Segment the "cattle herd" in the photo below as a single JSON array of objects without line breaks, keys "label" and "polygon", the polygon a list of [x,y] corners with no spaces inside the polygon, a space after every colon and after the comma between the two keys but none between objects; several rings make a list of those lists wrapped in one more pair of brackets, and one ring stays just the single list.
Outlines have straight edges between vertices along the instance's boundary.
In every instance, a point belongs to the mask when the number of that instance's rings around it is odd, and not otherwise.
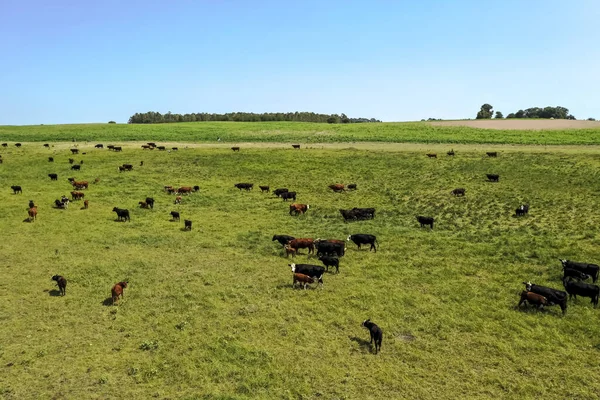
[{"label": "cattle herd", "polygon": [[[292,288],[299,286],[305,290],[312,284],[322,288],[324,275],[331,268],[339,275],[340,260],[346,253],[346,243],[352,241],[360,251],[362,245],[369,245],[369,251],[377,252],[378,243],[375,235],[362,233],[350,234],[345,240],[301,238],[280,234],[273,235],[272,241],[277,241],[283,248],[285,256],[294,258],[299,255],[301,250],[307,249],[307,254],[316,256],[323,265],[292,263],[288,264],[292,273]],[[576,296],[589,297],[595,307],[598,303],[600,290],[597,285],[583,282],[590,279],[596,284],[600,268],[598,265],[561,259],[563,274],[562,282],[565,291],[537,285],[530,282],[524,282],[525,290],[521,292],[517,308],[525,303],[541,308],[558,304],[564,314],[567,309],[567,293],[569,299]],[[81,191],[90,188],[87,181],[78,181],[74,178],[67,178],[74,190],[70,192],[71,200],[64,195],[53,203],[54,208],[67,209],[70,201],[84,200],[85,193]],[[297,193],[286,188],[277,188],[271,192],[284,201],[293,200],[289,207],[289,216],[297,216],[306,213],[310,208],[309,204],[296,203]],[[376,208],[355,208],[339,210],[344,222],[375,219]],[[182,195],[189,195],[200,190],[199,186],[188,186],[174,187],[166,184],[163,188],[166,193],[176,195],[174,204],[181,204]],[[381,349],[382,329],[369,320],[365,320],[361,325],[370,331],[371,343],[375,342],[375,354]],[[118,282],[111,290],[112,303],[116,304],[129,282]],[[116,214],[116,221],[125,222],[131,221],[129,209],[115,207],[111,210]],[[357,184],[332,184],[328,186],[333,192],[340,193],[350,190],[357,190]],[[66,295],[67,278],[55,274],[52,278],[56,282],[62,296]],[[434,228],[434,217],[418,215],[416,218],[421,227]],[[30,199],[28,210],[28,222],[37,220],[37,205]],[[254,183],[242,182],[233,185],[240,191],[250,192],[254,188]],[[155,203],[154,198],[148,197],[138,203],[140,208],[153,209]],[[515,216],[519,217],[528,214],[529,204],[523,204],[516,208]],[[116,169],[121,173],[134,170],[132,164],[123,164]],[[466,188],[457,188],[451,191],[452,196],[466,196]],[[143,149],[167,150],[164,146],[158,146],[150,141]],[[83,161],[74,165],[74,159],[68,159],[72,170],[80,170]],[[490,182],[499,182],[499,174],[485,174]],[[18,185],[9,186],[15,195],[23,193],[22,187]],[[171,221],[180,221],[180,212],[170,211]],[[270,186],[266,185],[259,185],[261,192],[271,193]],[[192,230],[192,221],[185,219],[184,230]],[[113,151],[123,151],[121,146],[108,145],[106,148]],[[47,176],[53,181],[58,181],[58,174],[51,173]],[[497,157],[497,152],[487,152],[488,157]],[[89,200],[85,199],[83,209],[88,209]],[[437,158],[437,154],[427,153],[428,158]],[[446,155],[454,157],[455,152],[451,149]],[[71,154],[79,154],[78,149],[71,149]],[[97,144],[94,148],[103,149],[104,144]],[[232,151],[239,151],[239,147],[232,147]],[[49,157],[50,162],[54,162],[54,157]],[[169,151],[178,149],[174,147]],[[96,178],[95,183],[100,181]]]}]

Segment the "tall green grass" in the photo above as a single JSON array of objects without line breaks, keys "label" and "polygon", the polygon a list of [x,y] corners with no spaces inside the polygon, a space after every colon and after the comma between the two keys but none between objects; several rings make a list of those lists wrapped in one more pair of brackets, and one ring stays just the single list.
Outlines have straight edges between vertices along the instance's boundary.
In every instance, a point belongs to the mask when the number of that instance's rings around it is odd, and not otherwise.
[{"label": "tall green grass", "polygon": [[[422,153],[400,152],[248,149],[239,153],[218,149],[189,149],[171,153],[128,150],[121,153],[90,149],[86,153],[75,158],[84,160],[81,172],[71,173],[68,150],[57,153],[53,164],[46,160],[51,151],[35,146],[2,150],[4,163],[0,165],[1,288],[0,293],[0,397],[11,399],[66,398],[250,398],[420,398],[424,399],[507,398],[591,399],[600,391],[599,316],[586,299],[572,300],[564,317],[556,306],[542,312],[515,308],[524,280],[561,288],[559,257],[598,262],[597,180],[600,160],[596,154],[506,153],[494,159],[463,151],[454,158],[427,159]],[[326,274],[323,289],[293,290],[291,273],[279,243],[270,241],[273,234],[342,239],[353,233],[376,234],[380,245],[376,254],[350,244],[340,263],[340,275]],[[298,201],[312,206],[306,215],[290,218],[286,202],[259,191],[241,192],[232,185],[245,181],[298,191]],[[52,201],[71,190],[66,177],[101,181],[85,192],[91,208],[82,211],[76,201],[66,210],[52,209]],[[385,331],[381,354],[370,353],[367,331],[360,324],[369,317]],[[338,208],[377,207],[375,220],[343,223]],[[200,192],[187,196],[179,207],[161,188],[167,185],[200,185]],[[108,306],[111,286],[122,279],[130,283],[119,306]],[[51,276],[60,273],[68,279],[67,296],[59,297]],[[337,194],[326,187],[332,183],[357,183],[358,191]],[[183,232],[183,222],[169,222],[171,209],[195,223],[192,232]],[[37,222],[23,222],[30,198],[39,205]],[[418,228],[415,214],[435,216],[434,230]],[[131,223],[115,222],[114,206],[131,209]],[[515,219],[513,210],[523,202],[531,204],[529,216]],[[155,210],[135,208],[147,195],[156,198]],[[468,189],[465,198],[453,198],[449,192],[458,186]],[[118,173],[117,166],[127,162],[136,165],[131,173]],[[485,173],[500,173],[500,183],[487,183]],[[295,262],[320,263],[304,253]],[[22,185],[23,195],[13,195],[9,185]],[[60,174],[58,183],[46,177],[51,171]]]},{"label": "tall green grass", "polygon": [[425,122],[421,123],[326,124],[281,122],[259,123],[216,122],[141,125],[109,124],[53,125],[25,126],[0,126],[0,142],[29,141],[99,141],[146,140],[151,141],[216,142],[219,137],[227,143],[244,142],[277,142],[324,143],[364,141],[381,142],[456,143],[483,143],[546,144],[550,145],[571,144],[600,144],[600,129],[582,129],[535,131],[501,130],[488,130],[464,127],[442,126],[435,126]]}]

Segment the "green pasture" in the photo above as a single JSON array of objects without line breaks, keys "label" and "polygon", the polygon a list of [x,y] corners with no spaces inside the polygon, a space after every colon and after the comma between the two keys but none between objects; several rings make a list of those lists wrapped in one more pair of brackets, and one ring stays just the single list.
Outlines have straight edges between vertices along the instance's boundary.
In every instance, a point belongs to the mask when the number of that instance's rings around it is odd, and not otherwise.
[{"label": "green pasture", "polygon": [[[111,125],[0,127],[3,140],[37,141],[0,149],[3,161],[0,165],[0,398],[11,399],[468,399],[495,398],[593,399],[600,393],[600,312],[585,299],[572,300],[564,317],[557,306],[541,311],[515,308],[525,280],[561,289],[559,257],[598,263],[600,241],[598,208],[600,155],[590,152],[501,151],[498,158],[487,158],[482,151],[458,151],[455,157],[428,158],[421,152],[403,151],[247,148],[236,154],[228,149],[190,148],[164,152],[127,148],[121,153],[92,149],[95,142],[120,139],[214,141],[217,134],[228,140],[309,141],[360,140],[375,132],[369,140],[417,140],[428,129],[432,141],[477,142],[485,137],[535,144],[535,133],[483,132],[461,128],[435,128],[420,124],[388,124],[345,126],[280,124],[281,130],[264,127],[271,124],[205,124],[137,126]],[[271,241],[273,234],[342,239],[353,233],[375,234],[380,245],[376,254],[349,243],[338,274],[326,273],[323,288],[292,289],[292,275],[280,245]],[[81,201],[72,203],[66,211],[52,208],[53,201],[71,190],[67,177],[89,181],[89,209],[83,210]],[[258,190],[258,184],[297,191],[299,202],[311,205],[307,215],[291,217],[286,202]],[[70,170],[68,147],[44,149],[39,142],[77,137],[81,154],[73,157],[84,162],[79,173]],[[559,143],[598,142],[598,131],[544,132]],[[375,220],[343,223],[339,208],[376,207]],[[370,317],[384,332],[381,354],[371,354],[368,332],[360,323]],[[163,185],[201,186],[178,206],[163,189]],[[124,299],[115,307],[108,300],[113,283],[129,280]],[[327,186],[333,183],[357,183],[358,191],[334,194]],[[68,279],[67,294],[60,298],[51,275],[62,274]],[[115,222],[114,206],[130,209],[132,222]],[[434,230],[419,227],[415,215],[435,216]],[[28,200],[38,204],[38,220],[26,223]],[[154,210],[138,209],[137,203],[149,195],[157,201]],[[514,209],[522,203],[530,203],[530,215],[516,219]],[[243,193],[232,186],[239,182],[254,182],[255,190]],[[295,262],[321,264],[304,250]],[[451,189],[466,187],[465,198],[452,197]],[[117,165],[133,163],[134,171],[118,173]],[[499,183],[487,183],[485,173],[499,173]],[[170,222],[171,210],[181,211],[182,222]],[[193,220],[193,231],[183,231],[183,219]],[[12,194],[11,185],[22,185],[23,194]],[[48,173],[58,173],[59,181],[50,181]]]},{"label": "green pasture", "polygon": [[32,126],[0,126],[0,142],[12,143],[19,141],[70,141],[75,140],[79,142],[111,141],[142,141],[146,140],[186,142],[216,142],[219,136],[223,143],[255,142],[316,143],[357,142],[467,143],[498,143],[557,145],[566,144],[600,144],[600,129],[580,129],[535,131],[527,130],[491,130],[450,126],[435,126],[425,122],[388,123],[333,124],[281,122],[248,123],[238,122],[197,122],[191,123],[151,124],[147,125],[105,124],[44,125]]}]

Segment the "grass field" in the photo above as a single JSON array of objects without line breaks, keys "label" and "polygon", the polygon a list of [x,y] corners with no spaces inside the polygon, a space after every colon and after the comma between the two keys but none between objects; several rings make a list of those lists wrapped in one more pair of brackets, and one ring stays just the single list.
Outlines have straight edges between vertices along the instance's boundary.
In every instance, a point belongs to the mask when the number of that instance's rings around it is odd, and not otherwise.
[{"label": "grass field", "polygon": [[[585,298],[571,301],[565,317],[556,306],[543,311],[515,309],[524,279],[561,289],[559,257],[598,263],[599,221],[597,206],[600,154],[582,148],[569,154],[536,150],[501,152],[497,159],[486,158],[481,151],[461,151],[453,158],[428,159],[419,151],[248,148],[239,153],[217,148],[191,148],[169,153],[126,148],[122,154],[80,145],[88,154],[74,157],[84,161],[81,172],[70,172],[68,146],[56,146],[55,163],[46,161],[53,151],[28,142],[21,148],[0,149],[0,210],[0,267],[3,277],[0,286],[0,399],[31,399],[154,398],[165,399],[311,399],[444,399],[499,398],[592,399],[600,392],[600,327],[598,313]],[[279,244],[270,240],[273,234],[342,239],[355,232],[376,234],[380,245],[376,254],[349,244],[338,275],[326,273],[323,289],[292,290],[292,276]],[[158,141],[163,138],[184,139],[191,124],[143,126],[80,126],[71,130],[3,128],[0,137],[45,141],[78,131],[78,139],[136,138],[137,133]],[[312,206],[305,216],[289,217],[287,203],[257,190],[242,193],[232,186],[239,181],[298,191],[298,201]],[[51,208],[53,201],[71,190],[67,177],[101,181],[84,192],[91,205],[86,211],[75,201],[66,211]],[[372,355],[362,321],[369,317],[385,331],[381,354]],[[375,220],[343,223],[338,208],[377,207]],[[176,207],[162,185],[200,185],[201,191],[188,196]],[[119,306],[110,306],[110,287],[123,279],[131,284]],[[69,280],[66,297],[59,297],[51,275],[62,274]],[[332,183],[357,183],[358,191],[336,194],[326,187]],[[30,198],[39,205],[37,222],[23,223]],[[416,214],[435,216],[435,229],[419,229]],[[131,223],[115,222],[114,206],[131,210]],[[517,219],[512,215],[520,203],[531,204],[529,216]],[[135,208],[147,195],[156,198],[155,210]],[[214,140],[213,135],[190,129],[189,140]],[[118,173],[117,166],[127,162],[136,165],[131,173]],[[500,183],[486,183],[485,173],[500,173]],[[466,187],[465,198],[452,198],[451,189]],[[180,210],[182,222],[169,222],[169,211]],[[304,252],[295,261],[320,264]],[[183,218],[193,220],[193,231],[183,232]],[[10,185],[22,185],[23,195],[12,195]],[[314,137],[302,123],[297,136]],[[56,172],[60,179],[53,183],[46,174]],[[271,134],[256,133],[257,141]]]},{"label": "grass field", "polygon": [[[515,120],[499,121],[493,120],[488,122],[496,129],[479,129],[462,126],[439,126],[424,122],[356,124],[328,124],[277,122],[261,123],[215,122],[143,125],[109,124],[55,125],[25,126],[0,126],[0,142],[33,141],[70,141],[74,139],[80,142],[144,140],[190,142],[216,142],[219,136],[225,143],[248,142],[293,142],[304,143],[375,142],[452,143],[544,144],[551,145],[580,144],[600,144],[600,128],[543,130],[515,130]],[[540,129],[548,127],[548,119],[537,121],[525,121],[523,126],[530,127],[538,121]],[[502,123],[506,123],[507,129],[498,129]],[[580,126],[594,126],[592,122]],[[589,121],[575,121],[583,124]]]}]

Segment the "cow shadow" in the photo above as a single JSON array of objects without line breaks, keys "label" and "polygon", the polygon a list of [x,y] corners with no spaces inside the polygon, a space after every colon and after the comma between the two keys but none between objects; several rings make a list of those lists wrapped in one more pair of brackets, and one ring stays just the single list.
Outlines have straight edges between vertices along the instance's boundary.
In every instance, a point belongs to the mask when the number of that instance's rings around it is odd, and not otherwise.
[{"label": "cow shadow", "polygon": [[104,300],[103,300],[101,304],[105,306],[112,306],[113,304],[113,302],[112,297],[109,297]]},{"label": "cow shadow", "polygon": [[120,223],[128,222],[126,220],[116,219],[112,220],[115,222],[122,222]]},{"label": "cow shadow", "polygon": [[355,336],[349,336],[350,340],[357,343],[360,347],[362,351],[372,352],[371,344],[369,341]]},{"label": "cow shadow", "polygon": [[23,222],[25,222],[30,223],[34,221],[32,219],[28,217],[29,218],[24,219]]},{"label": "cow shadow", "polygon": [[54,289],[49,291],[48,292],[49,296],[54,297],[62,297],[60,290]]},{"label": "cow shadow", "polygon": [[191,229],[187,229],[184,227],[179,229],[181,230],[179,231],[185,231],[183,232],[187,231],[190,231],[191,233]]}]

